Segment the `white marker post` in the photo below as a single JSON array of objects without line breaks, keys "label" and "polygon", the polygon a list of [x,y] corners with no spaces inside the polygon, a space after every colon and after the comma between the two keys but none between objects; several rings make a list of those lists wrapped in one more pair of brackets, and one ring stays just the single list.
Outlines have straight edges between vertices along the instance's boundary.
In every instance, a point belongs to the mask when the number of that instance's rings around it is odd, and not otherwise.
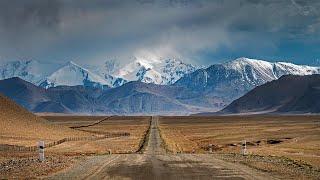
[{"label": "white marker post", "polygon": [[242,140],[241,153],[243,155],[247,155],[247,149],[246,144],[246,140],[244,140],[243,142]]},{"label": "white marker post", "polygon": [[213,151],[212,147],[214,146],[211,144],[209,144],[209,153],[212,153]]},{"label": "white marker post", "polygon": [[40,141],[38,142],[39,152],[39,158],[40,162],[44,162],[45,161],[44,150],[45,146],[45,142],[44,141]]}]

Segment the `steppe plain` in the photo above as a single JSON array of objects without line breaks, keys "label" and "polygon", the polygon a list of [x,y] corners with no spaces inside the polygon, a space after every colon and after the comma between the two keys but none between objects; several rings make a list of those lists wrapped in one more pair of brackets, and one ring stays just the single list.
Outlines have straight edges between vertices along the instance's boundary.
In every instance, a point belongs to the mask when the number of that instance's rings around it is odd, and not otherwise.
[{"label": "steppe plain", "polygon": [[[62,138],[66,138],[71,135],[85,137],[105,137],[101,138],[83,139],[65,142],[45,149],[46,161],[42,163],[37,160],[38,152],[4,150],[0,150],[0,179],[14,178],[77,179],[307,179],[320,179],[320,116],[275,116],[268,115],[264,116],[214,116],[210,117],[192,116],[152,116],[129,116],[125,117],[119,116],[110,117],[94,116],[42,116],[41,119],[46,119],[48,124],[61,127],[62,131],[60,135],[44,140],[50,142]],[[26,147],[36,145],[38,138],[15,136],[9,137],[9,132],[5,135],[1,135],[0,142],[1,146],[7,146],[14,145]],[[247,140],[247,155],[240,155],[241,141]],[[46,131],[49,138],[51,131]],[[209,150],[212,143],[212,152]]]}]

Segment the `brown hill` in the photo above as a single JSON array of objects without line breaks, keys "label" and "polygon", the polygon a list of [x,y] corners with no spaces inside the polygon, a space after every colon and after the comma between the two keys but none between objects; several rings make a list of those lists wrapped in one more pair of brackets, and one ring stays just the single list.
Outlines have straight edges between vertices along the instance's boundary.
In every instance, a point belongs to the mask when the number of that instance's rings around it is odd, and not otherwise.
[{"label": "brown hill", "polygon": [[0,144],[5,144],[30,145],[34,145],[39,140],[44,140],[48,142],[55,141],[66,137],[85,136],[90,136],[88,134],[81,132],[65,127],[51,124],[47,121],[29,112],[6,97],[1,95],[0,96]]},{"label": "brown hill", "polygon": [[312,113],[320,113],[320,75],[297,76],[293,75],[286,75],[277,80],[273,81],[257,87],[245,95],[238,99],[234,101],[224,109],[220,112],[223,113],[267,113],[291,113],[295,114]]}]

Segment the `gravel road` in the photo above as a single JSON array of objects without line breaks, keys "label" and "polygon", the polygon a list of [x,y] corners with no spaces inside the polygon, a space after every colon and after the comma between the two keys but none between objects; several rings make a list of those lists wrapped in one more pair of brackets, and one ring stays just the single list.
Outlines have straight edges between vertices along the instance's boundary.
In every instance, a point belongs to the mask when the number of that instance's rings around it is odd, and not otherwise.
[{"label": "gravel road", "polygon": [[162,140],[159,133],[158,126],[158,117],[152,117],[152,119],[148,141],[143,154],[121,154],[97,156],[88,157],[84,160],[80,161],[72,167],[63,171],[46,178],[44,179],[140,179],[164,179],[168,180],[173,179],[251,179],[275,179],[268,174],[260,172],[244,165],[227,162],[215,158],[214,155],[208,154],[167,154],[165,150],[161,147]]}]

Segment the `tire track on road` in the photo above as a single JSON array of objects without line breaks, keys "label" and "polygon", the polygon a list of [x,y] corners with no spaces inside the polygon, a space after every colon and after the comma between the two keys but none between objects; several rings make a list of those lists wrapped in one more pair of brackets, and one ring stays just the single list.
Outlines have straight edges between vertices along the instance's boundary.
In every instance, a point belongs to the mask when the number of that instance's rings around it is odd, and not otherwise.
[{"label": "tire track on road", "polygon": [[105,168],[110,164],[120,158],[121,155],[114,155],[114,157],[108,161],[107,161],[104,163],[96,170],[95,171],[84,178],[85,180],[90,179],[95,177],[100,173],[101,173],[104,168]]}]

